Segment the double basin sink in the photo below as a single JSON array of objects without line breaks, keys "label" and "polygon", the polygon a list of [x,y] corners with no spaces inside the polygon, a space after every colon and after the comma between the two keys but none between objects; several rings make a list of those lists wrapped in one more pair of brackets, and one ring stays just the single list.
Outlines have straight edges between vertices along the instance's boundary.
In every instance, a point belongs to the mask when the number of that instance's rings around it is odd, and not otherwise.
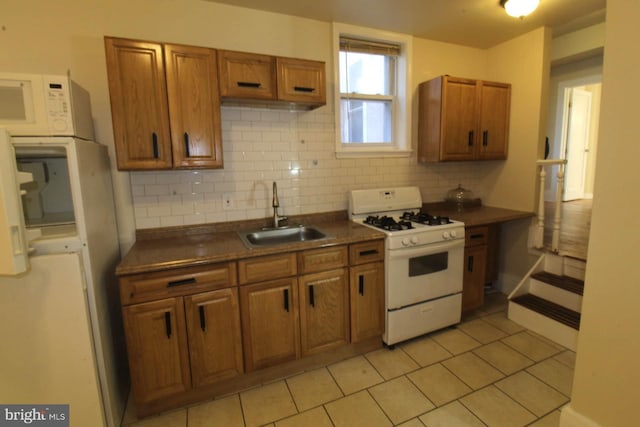
[{"label": "double basin sink", "polygon": [[270,228],[251,231],[239,231],[238,235],[245,245],[250,248],[267,247],[282,244],[288,244],[327,239],[332,238],[314,227],[300,225],[298,226],[291,226],[276,228]]}]

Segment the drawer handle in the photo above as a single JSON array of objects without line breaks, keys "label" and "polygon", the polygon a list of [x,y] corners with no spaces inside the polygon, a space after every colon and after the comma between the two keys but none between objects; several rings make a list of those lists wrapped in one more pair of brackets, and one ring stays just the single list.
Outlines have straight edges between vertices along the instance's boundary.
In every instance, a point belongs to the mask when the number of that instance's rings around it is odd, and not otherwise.
[{"label": "drawer handle", "polygon": [[359,294],[363,296],[364,296],[364,277],[365,276],[361,275],[359,277]]},{"label": "drawer handle", "polygon": [[185,152],[185,156],[188,157],[190,157],[189,138],[189,136],[187,132],[185,132],[184,135]]},{"label": "drawer handle", "polygon": [[285,311],[289,312],[289,291],[288,289],[284,289],[283,291],[284,303],[284,307]]},{"label": "drawer handle", "polygon": [[156,133],[154,131],[152,134],[152,139],[153,155],[154,159],[158,159],[159,157],[158,138]]},{"label": "drawer handle", "polygon": [[197,282],[195,278],[190,278],[186,279],[173,281],[168,282],[167,287],[167,288],[192,284],[196,283]]},{"label": "drawer handle", "polygon": [[200,326],[202,331],[204,332],[206,328],[205,312],[204,307],[204,306],[200,305],[199,308]]},{"label": "drawer handle", "polygon": [[359,255],[362,256],[366,256],[378,254],[378,250],[377,249],[373,249],[371,250],[367,250],[359,252]]},{"label": "drawer handle", "polygon": [[468,262],[467,269],[469,272],[473,272],[474,260],[474,256],[469,256],[468,258]]},{"label": "drawer handle", "polygon": [[165,320],[166,334],[168,339],[172,338],[171,337],[172,332],[171,323],[171,316],[170,312],[165,312]]},{"label": "drawer handle", "polygon": [[301,92],[310,93],[315,91],[315,88],[309,87],[298,86],[294,86],[294,91],[299,92]]},{"label": "drawer handle", "polygon": [[471,237],[469,238],[474,239],[483,238],[486,236],[483,234],[473,234],[469,236]]},{"label": "drawer handle", "polygon": [[256,88],[260,88],[261,87],[261,83],[257,82],[248,82],[238,81],[236,83],[238,87]]},{"label": "drawer handle", "polygon": [[309,302],[312,307],[315,307],[314,289],[314,285],[310,285],[309,288]]}]

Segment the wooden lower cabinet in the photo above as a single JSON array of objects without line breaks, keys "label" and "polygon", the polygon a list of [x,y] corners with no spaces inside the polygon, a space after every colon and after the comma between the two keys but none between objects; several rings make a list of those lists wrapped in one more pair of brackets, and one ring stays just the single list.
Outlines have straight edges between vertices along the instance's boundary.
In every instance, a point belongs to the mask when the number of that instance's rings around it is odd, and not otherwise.
[{"label": "wooden lower cabinet", "polygon": [[242,324],[242,334],[244,346],[245,367],[247,372],[298,358],[300,354],[300,337],[298,323],[298,295],[297,281],[294,277],[250,285],[240,286],[240,300]]},{"label": "wooden lower cabinet", "polygon": [[464,257],[465,262],[463,276],[462,311],[465,312],[481,307],[484,302],[484,291],[487,251],[487,245],[479,245],[465,248]]},{"label": "wooden lower cabinet", "polygon": [[319,273],[304,275],[299,278],[300,328],[302,356],[322,352],[349,342],[349,296],[348,275],[346,267]]},{"label": "wooden lower cabinet", "polygon": [[184,297],[193,388],[207,385],[236,376],[244,372],[243,363],[240,319],[239,313],[238,291],[236,287]]},{"label": "wooden lower cabinet", "polygon": [[351,319],[351,341],[355,342],[375,336],[380,335],[384,332],[384,262],[374,262],[350,267],[350,297]]},{"label": "wooden lower cabinet", "polygon": [[123,307],[124,325],[126,335],[133,392],[136,400],[136,404],[140,405],[183,392],[191,388],[191,378],[187,347],[187,339],[184,316],[183,298],[171,298]]}]

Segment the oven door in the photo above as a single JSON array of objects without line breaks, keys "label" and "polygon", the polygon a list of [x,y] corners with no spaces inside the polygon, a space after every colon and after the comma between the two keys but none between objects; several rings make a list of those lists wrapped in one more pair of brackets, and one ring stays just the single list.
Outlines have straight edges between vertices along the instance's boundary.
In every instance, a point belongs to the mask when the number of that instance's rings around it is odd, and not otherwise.
[{"label": "oven door", "polygon": [[440,297],[462,292],[463,283],[464,239],[442,242],[423,246],[391,250],[387,250],[386,279],[386,310],[392,310]]}]

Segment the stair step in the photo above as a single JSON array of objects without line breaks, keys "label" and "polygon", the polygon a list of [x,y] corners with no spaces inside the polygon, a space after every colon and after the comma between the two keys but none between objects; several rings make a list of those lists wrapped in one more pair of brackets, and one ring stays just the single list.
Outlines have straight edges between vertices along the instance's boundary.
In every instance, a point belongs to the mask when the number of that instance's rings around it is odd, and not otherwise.
[{"label": "stair step", "polygon": [[579,295],[583,295],[584,289],[584,281],[572,277],[566,276],[562,276],[551,273],[544,271],[535,273],[530,276],[537,280]]},{"label": "stair step", "polygon": [[531,294],[526,294],[512,299],[511,301],[543,315],[557,321],[574,329],[579,330],[580,320],[581,315],[577,312],[552,302]]}]

